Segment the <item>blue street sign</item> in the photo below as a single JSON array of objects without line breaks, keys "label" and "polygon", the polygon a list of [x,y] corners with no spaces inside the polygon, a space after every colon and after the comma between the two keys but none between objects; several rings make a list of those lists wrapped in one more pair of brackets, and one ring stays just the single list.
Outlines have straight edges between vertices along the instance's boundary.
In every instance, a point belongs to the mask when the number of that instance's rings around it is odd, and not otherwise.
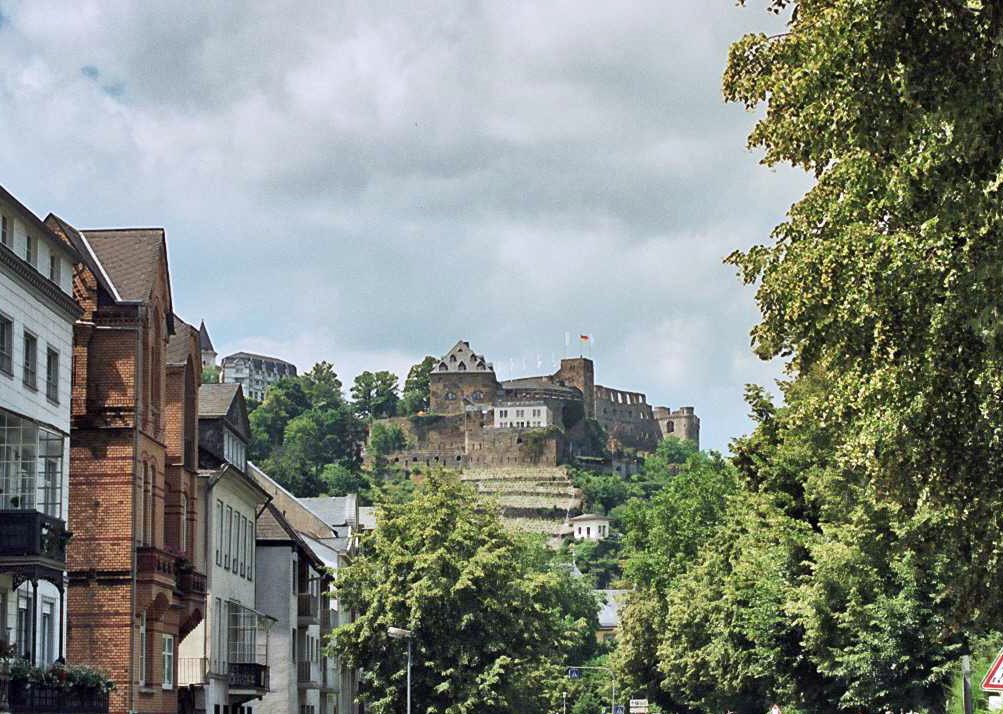
[{"label": "blue street sign", "polygon": [[614,709],[614,714],[624,714],[625,710],[623,705],[616,705]]},{"label": "blue street sign", "polygon": [[568,677],[571,679],[581,679],[581,670],[577,668],[568,668]]}]

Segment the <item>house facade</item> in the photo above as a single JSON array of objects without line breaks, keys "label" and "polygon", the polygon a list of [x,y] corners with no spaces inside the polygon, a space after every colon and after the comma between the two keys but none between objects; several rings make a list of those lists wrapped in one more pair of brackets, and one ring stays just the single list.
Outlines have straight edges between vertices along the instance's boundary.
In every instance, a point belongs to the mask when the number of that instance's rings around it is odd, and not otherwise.
[{"label": "house facade", "polygon": [[289,362],[273,357],[245,352],[238,352],[222,358],[220,382],[239,384],[243,387],[245,396],[256,401],[262,401],[269,386],[282,378],[296,376],[296,367]]},{"label": "house facade", "polygon": [[270,498],[246,473],[246,451],[250,436],[246,407],[240,385],[205,384],[200,387],[200,484],[203,495],[206,548],[209,555],[207,609],[206,617],[182,643],[179,653],[179,683],[186,693],[180,711],[213,714],[245,714],[269,689],[268,653],[271,619],[256,608],[255,594],[256,564],[255,557],[256,517]]},{"label": "house facade", "polygon": [[68,499],[71,376],[73,325],[82,312],[73,297],[71,269],[78,256],[75,251],[20,202],[0,186],[0,646],[13,646],[16,653],[36,665],[47,666],[65,653],[65,587]]},{"label": "house facade", "polygon": [[174,317],[164,229],[78,230],[52,214],[45,223],[81,256],[73,269],[73,292],[84,313],[74,326],[69,509],[72,538],[67,549],[69,627],[67,631],[67,660],[106,669],[116,685],[109,702],[112,714],[178,712],[177,648],[204,616],[206,583],[197,495],[197,405],[200,376],[197,332]]}]

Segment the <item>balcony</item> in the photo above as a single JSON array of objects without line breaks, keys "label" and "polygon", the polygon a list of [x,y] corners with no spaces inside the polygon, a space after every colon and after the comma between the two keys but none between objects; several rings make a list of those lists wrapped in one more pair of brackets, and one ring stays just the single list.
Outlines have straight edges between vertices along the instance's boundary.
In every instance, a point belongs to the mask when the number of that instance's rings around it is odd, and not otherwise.
[{"label": "balcony", "polygon": [[56,564],[64,564],[66,559],[66,545],[71,535],[66,529],[63,521],[55,517],[33,510],[7,510],[0,510],[0,522],[3,526],[0,530],[0,559],[34,559],[52,562]]},{"label": "balcony", "polygon": [[137,548],[137,570],[140,575],[159,575],[167,578],[174,579],[176,571],[176,557],[169,552],[150,546],[145,546]]},{"label": "balcony", "polygon": [[298,596],[298,625],[302,627],[319,624],[319,597],[313,594],[307,593],[300,593]]},{"label": "balcony", "polygon": [[255,663],[238,663],[230,662],[228,666],[228,683],[230,688],[236,690],[258,690],[264,692],[269,691],[269,669],[267,665]]},{"label": "balcony", "polygon": [[207,682],[208,666],[207,658],[202,657],[192,658],[183,657],[178,659],[178,682],[180,686],[199,685]]},{"label": "balcony", "polygon": [[186,595],[204,596],[207,591],[206,576],[196,571],[190,567],[180,569],[177,579],[179,589]]},{"label": "balcony", "polygon": [[297,679],[299,687],[310,689],[319,688],[322,679],[321,670],[319,663],[306,660],[297,662]]}]

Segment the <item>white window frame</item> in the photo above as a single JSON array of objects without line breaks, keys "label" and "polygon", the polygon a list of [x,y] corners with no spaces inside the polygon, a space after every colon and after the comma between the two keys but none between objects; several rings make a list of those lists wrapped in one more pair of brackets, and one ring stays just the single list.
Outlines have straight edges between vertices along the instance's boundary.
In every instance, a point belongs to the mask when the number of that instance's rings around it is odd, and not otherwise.
[{"label": "white window frame", "polygon": [[163,666],[162,679],[162,689],[167,690],[174,688],[174,666],[175,662],[174,639],[174,635],[166,633],[162,635],[162,653],[163,657],[162,662]]},{"label": "white window frame", "polygon": [[140,614],[139,638],[140,636],[139,655],[139,686],[145,686],[147,682],[147,647],[148,641],[147,618],[145,611]]}]

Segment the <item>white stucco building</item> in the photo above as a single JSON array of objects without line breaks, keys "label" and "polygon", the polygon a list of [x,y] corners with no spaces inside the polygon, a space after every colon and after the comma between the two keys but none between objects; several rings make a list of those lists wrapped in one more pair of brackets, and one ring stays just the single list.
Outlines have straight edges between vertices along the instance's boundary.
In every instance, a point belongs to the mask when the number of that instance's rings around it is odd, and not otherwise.
[{"label": "white stucco building", "polygon": [[599,541],[605,539],[609,534],[611,521],[608,517],[596,514],[584,514],[570,519],[570,524],[572,528],[572,535],[575,540],[586,540]]},{"label": "white stucco building", "polygon": [[53,234],[36,215],[0,186],[0,641],[15,644],[17,653],[43,667],[63,655],[65,639],[65,555],[68,488],[72,350],[74,321],[82,314],[73,297],[71,280],[76,251]]},{"label": "white stucco building", "polygon": [[554,424],[553,412],[544,401],[507,401],[494,407],[494,428],[544,428]]},{"label": "white stucco building", "polygon": [[261,576],[256,561],[256,518],[271,497],[247,475],[246,450],[250,435],[242,391],[239,385],[203,384],[199,392],[200,497],[199,503],[203,504],[207,561],[207,611],[201,623],[181,643],[179,650],[178,683],[190,691],[193,709],[208,714],[248,714],[257,710],[256,703],[269,692],[270,684],[268,657],[273,620],[259,609],[256,602],[257,579]]}]

